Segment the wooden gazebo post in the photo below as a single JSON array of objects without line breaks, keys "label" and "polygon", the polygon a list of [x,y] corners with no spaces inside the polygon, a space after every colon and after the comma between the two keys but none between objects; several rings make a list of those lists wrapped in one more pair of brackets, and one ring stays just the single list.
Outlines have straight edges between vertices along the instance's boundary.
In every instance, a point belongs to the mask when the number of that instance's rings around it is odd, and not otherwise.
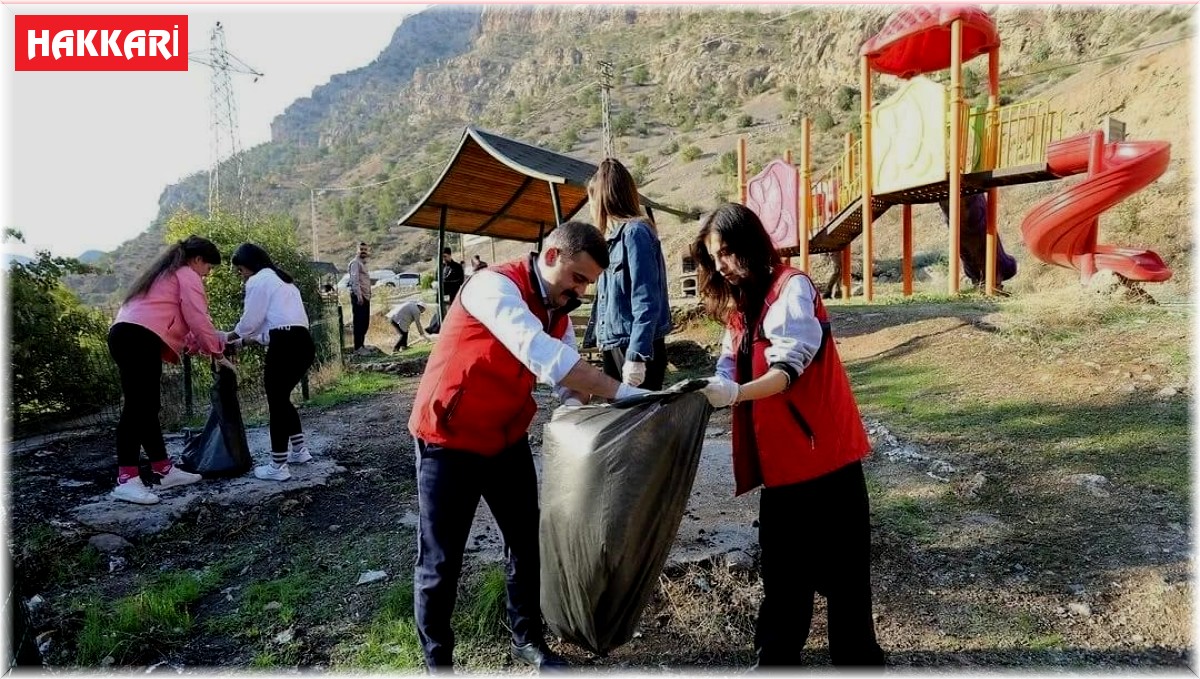
[{"label": "wooden gazebo post", "polygon": [[870,57],[864,56],[861,63],[862,86],[861,103],[861,138],[862,152],[859,160],[860,168],[862,202],[863,246],[863,293],[867,302],[873,301],[873,212],[872,205],[873,191],[872,182],[873,178],[871,132],[872,82]]},{"label": "wooden gazebo post", "polygon": [[[995,171],[998,161],[999,107],[999,47],[988,50],[989,66],[988,133],[984,136],[988,141],[984,148],[986,169]],[[997,287],[998,227],[997,223],[999,190],[996,186],[988,190],[985,262],[985,292],[989,297],[995,294]]]},{"label": "wooden gazebo post", "polygon": [[437,267],[437,294],[439,314],[439,320],[444,322],[445,316],[445,297],[443,293],[444,285],[444,277],[443,273],[444,269],[441,262],[441,257],[445,247],[445,230],[447,219],[447,206],[442,204],[440,211],[438,237],[438,248],[435,263]]},{"label": "wooden gazebo post", "polygon": [[800,262],[800,269],[808,274],[810,267],[809,242],[812,229],[811,154],[810,120],[806,117],[802,119],[801,130],[801,159],[798,204],[798,216],[797,225],[799,230]]},{"label": "wooden gazebo post", "polygon": [[951,84],[949,165],[948,169],[949,213],[948,293],[955,296],[959,291],[960,263],[959,259],[962,210],[962,165],[961,161],[963,124],[962,117],[963,96],[962,81],[962,47],[963,27],[961,18],[955,18],[951,25]]},{"label": "wooden gazebo post", "polygon": [[902,207],[902,267],[903,295],[907,297],[912,295],[913,289],[913,240],[912,205],[906,202]]}]

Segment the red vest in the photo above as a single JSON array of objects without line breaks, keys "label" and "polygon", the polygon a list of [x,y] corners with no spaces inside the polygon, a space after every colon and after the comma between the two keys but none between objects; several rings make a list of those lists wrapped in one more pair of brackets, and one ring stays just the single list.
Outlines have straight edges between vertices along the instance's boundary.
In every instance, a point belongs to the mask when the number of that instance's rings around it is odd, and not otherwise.
[{"label": "red vest", "polygon": [[[828,315],[818,295],[815,301],[815,316],[824,329],[821,348],[812,362],[784,391],[771,397],[735,405],[733,416],[733,461],[737,495],[760,486],[773,487],[790,485],[819,477],[865,457],[870,446],[847,376],[829,331]],[[740,361],[736,375],[737,381],[744,384],[765,374],[769,368],[764,355],[770,341],[762,337],[761,321],[754,331],[749,374],[744,374],[744,359]],[[778,298],[793,275],[806,275],[793,267],[778,267],[764,304],[762,317]],[[734,314],[729,325],[735,357],[745,333],[741,314]]]},{"label": "red vest", "polygon": [[[514,444],[526,435],[537,409],[532,394],[537,378],[486,327],[463,309],[461,291],[447,313],[418,388],[409,422],[409,429],[414,436],[443,447],[491,456]],[[552,314],[547,310],[535,277],[536,260],[531,257],[487,269],[507,277],[517,286],[530,310],[553,337],[561,337],[567,328],[569,308]]]}]

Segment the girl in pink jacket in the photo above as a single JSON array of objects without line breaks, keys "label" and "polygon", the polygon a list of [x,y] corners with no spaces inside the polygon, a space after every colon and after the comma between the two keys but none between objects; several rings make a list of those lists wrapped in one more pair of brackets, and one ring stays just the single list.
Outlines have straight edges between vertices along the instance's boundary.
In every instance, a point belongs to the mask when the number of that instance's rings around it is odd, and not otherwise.
[{"label": "girl in pink jacket", "polygon": [[216,330],[209,316],[206,296],[202,280],[222,260],[219,251],[213,243],[201,237],[191,236],[168,248],[133,284],[108,333],[108,349],[118,367],[124,399],[117,431],[118,483],[111,496],[117,499],[140,504],[156,504],[160,498],[148,489],[139,477],[138,465],[141,449],[145,450],[161,489],[198,482],[202,477],[174,467],[167,454],[159,420],[162,362],[179,363],[182,351],[222,357],[225,337]]}]

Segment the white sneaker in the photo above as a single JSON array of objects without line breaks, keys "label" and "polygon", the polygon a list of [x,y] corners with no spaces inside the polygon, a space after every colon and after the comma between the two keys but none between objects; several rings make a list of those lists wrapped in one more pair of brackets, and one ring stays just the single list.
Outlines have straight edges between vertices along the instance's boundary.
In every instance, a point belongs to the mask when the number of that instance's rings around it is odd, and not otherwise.
[{"label": "white sneaker", "polygon": [[292,477],[286,464],[279,466],[275,466],[272,462],[264,465],[260,465],[255,468],[254,473],[255,477],[262,480],[286,481]]},{"label": "white sneaker", "polygon": [[160,502],[160,498],[148,489],[139,477],[134,477],[123,483],[118,483],[116,487],[110,494],[112,498],[138,504],[148,505]]},{"label": "white sneaker", "polygon": [[173,466],[167,474],[160,477],[160,489],[164,489],[172,487],[190,484],[198,482],[203,479],[202,475],[188,472]]},{"label": "white sneaker", "polygon": [[302,446],[300,449],[289,452],[287,459],[287,464],[301,464],[309,462],[313,459],[306,446]]}]

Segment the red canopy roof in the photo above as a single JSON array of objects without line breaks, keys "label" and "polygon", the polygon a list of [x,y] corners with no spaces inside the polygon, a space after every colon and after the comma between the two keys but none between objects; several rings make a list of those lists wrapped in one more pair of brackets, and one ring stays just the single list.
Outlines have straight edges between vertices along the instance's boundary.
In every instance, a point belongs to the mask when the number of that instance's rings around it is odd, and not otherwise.
[{"label": "red canopy roof", "polygon": [[978,7],[962,6],[919,6],[901,9],[889,18],[880,33],[863,44],[859,54],[870,57],[875,70],[905,78],[946,69],[951,66],[951,23],[957,19],[963,20],[962,59],[964,63],[1000,45],[1000,39],[994,23],[989,15]]}]

